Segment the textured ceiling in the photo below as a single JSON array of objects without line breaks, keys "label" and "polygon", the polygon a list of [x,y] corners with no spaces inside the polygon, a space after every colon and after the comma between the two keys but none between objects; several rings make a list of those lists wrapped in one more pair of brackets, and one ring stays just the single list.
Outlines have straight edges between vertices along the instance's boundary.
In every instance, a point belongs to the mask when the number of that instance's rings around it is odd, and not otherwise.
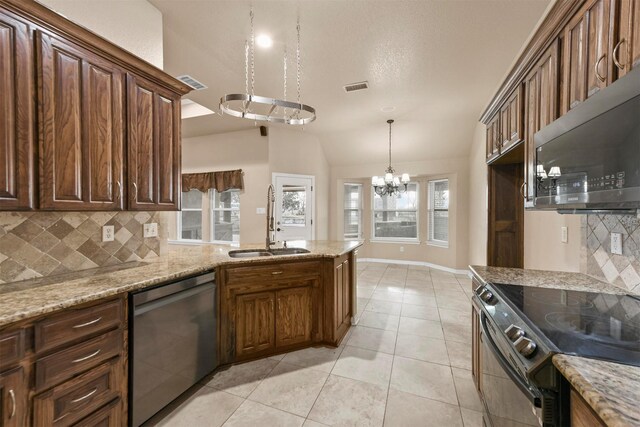
[{"label": "textured ceiling", "polygon": [[[303,56],[302,101],[317,108],[318,119],[303,130],[320,137],[330,164],[337,165],[385,162],[387,153],[387,118],[395,118],[393,162],[466,156],[477,119],[527,37],[548,5],[549,0],[516,0],[494,1],[473,0],[373,1],[322,0],[288,1],[254,0],[256,33],[269,33],[274,38],[274,48],[256,50],[256,95],[282,97],[282,52],[286,44],[292,59],[295,48],[295,24],[298,13],[301,21]],[[174,75],[191,74],[210,88],[188,95],[194,100],[216,111],[220,95],[244,91],[244,41],[249,35],[248,13],[249,1],[149,0],[163,13],[165,70]],[[240,119],[216,115],[189,119],[183,121],[183,135],[187,137],[251,128],[253,123]],[[368,79],[370,90],[346,94],[342,85]],[[289,95],[295,88],[294,61],[289,62]],[[383,106],[397,107],[393,113],[381,112]]]}]

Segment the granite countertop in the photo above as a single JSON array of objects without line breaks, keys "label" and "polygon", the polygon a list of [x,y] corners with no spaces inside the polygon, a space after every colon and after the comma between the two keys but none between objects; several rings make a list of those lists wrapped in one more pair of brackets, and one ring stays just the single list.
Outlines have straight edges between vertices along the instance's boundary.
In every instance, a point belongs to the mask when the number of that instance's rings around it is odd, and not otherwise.
[{"label": "granite countertop", "polygon": [[361,246],[362,242],[354,241],[289,241],[289,247],[301,247],[311,251],[306,254],[286,255],[255,258],[232,258],[227,255],[230,250],[262,248],[258,245],[225,246],[221,245],[169,245],[167,253],[150,260],[128,263],[117,266],[88,270],[67,274],[4,284],[0,285],[0,328],[11,323],[60,310],[80,304],[101,299],[119,294],[138,290],[182,277],[210,271],[221,265],[239,264],[243,265],[281,260],[296,260],[338,257]]},{"label": "granite countertop", "polygon": [[640,426],[640,410],[638,406],[640,399],[640,367],[638,367],[568,355],[554,355],[553,363],[563,375],[595,412],[610,427],[634,426]]},{"label": "granite countertop", "polygon": [[551,288],[555,288],[568,290],[592,292],[598,292],[623,295],[632,293],[631,291],[620,288],[608,283],[582,273],[566,272],[526,269],[481,266],[473,265],[469,268],[478,279],[484,283],[505,284],[510,284],[530,287]]}]

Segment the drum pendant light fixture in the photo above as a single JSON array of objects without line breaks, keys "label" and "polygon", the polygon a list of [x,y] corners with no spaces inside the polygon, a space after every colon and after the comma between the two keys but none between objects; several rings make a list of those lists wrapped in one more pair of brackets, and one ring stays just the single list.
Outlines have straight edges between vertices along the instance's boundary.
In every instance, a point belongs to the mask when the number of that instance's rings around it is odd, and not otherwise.
[{"label": "drum pendant light fixture", "polygon": [[[372,185],[376,194],[380,196],[390,196],[395,195],[399,197],[401,193],[406,192],[410,179],[409,174],[404,173],[400,176],[394,176],[395,170],[391,165],[391,127],[395,120],[387,120],[389,127],[389,164],[384,176],[372,176]],[[400,184],[404,185],[401,188]]]},{"label": "drum pendant light fixture", "polygon": [[251,30],[250,39],[245,42],[245,93],[227,94],[220,98],[220,111],[224,114],[256,121],[262,121],[292,125],[306,125],[316,120],[316,112],[314,108],[301,102],[301,65],[300,24],[298,20],[296,27],[297,35],[296,58],[296,70],[297,98],[295,102],[287,100],[287,59],[286,48],[284,54],[284,99],[280,99],[255,95],[254,91],[255,81],[255,39],[253,22],[254,18],[253,7],[250,11],[250,26]]}]

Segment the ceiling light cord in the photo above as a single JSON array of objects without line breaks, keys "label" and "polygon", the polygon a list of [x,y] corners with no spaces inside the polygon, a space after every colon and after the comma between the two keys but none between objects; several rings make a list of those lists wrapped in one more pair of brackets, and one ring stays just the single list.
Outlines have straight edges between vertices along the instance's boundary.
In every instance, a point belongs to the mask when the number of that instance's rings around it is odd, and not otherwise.
[{"label": "ceiling light cord", "polygon": [[389,165],[387,171],[388,172],[393,173],[396,171],[391,167],[392,162],[391,158],[392,148],[391,146],[392,142],[392,124],[395,120],[388,120],[387,122],[389,125]]}]

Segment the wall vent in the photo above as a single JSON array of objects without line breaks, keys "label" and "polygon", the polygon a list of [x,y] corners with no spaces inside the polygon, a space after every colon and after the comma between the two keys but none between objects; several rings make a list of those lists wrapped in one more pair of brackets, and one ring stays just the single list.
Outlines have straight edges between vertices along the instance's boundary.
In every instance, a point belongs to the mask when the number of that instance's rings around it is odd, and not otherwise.
[{"label": "wall vent", "polygon": [[369,88],[368,81],[364,81],[362,82],[358,82],[345,85],[344,88],[345,92],[349,93],[350,92],[362,90],[367,89]]},{"label": "wall vent", "polygon": [[191,87],[195,90],[202,90],[207,88],[207,86],[202,83],[191,76],[189,75],[180,75],[182,76],[177,76],[177,79],[181,81]]}]

